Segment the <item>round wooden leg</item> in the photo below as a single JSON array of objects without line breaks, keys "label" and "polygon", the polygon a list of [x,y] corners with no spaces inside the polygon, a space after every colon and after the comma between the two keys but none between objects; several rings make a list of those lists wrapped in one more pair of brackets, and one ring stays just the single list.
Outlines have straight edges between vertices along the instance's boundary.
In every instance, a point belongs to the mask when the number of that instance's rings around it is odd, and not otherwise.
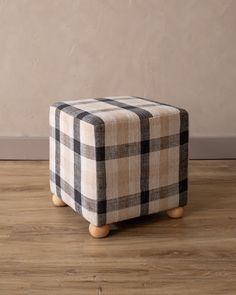
[{"label": "round wooden leg", "polygon": [[167,210],[167,214],[169,218],[173,218],[174,219],[183,217],[184,212],[184,208],[182,207],[178,207],[176,208],[172,208],[174,209]]},{"label": "round wooden leg", "polygon": [[108,235],[110,231],[109,225],[103,225],[105,226],[98,227],[92,224],[90,224],[89,227],[89,233],[90,233],[92,237],[97,238],[103,238],[107,236],[108,236]]},{"label": "round wooden leg", "polygon": [[55,195],[52,196],[52,201],[55,206],[58,207],[63,207],[67,206],[67,204],[63,202],[60,198]]}]

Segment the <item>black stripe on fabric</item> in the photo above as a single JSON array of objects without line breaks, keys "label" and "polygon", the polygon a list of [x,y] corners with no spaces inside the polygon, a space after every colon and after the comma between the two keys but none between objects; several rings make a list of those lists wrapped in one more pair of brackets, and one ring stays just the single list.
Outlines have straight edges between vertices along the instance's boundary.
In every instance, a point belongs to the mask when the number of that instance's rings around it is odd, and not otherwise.
[{"label": "black stripe on fabric", "polygon": [[61,178],[57,176],[60,175],[60,157],[61,159],[60,150],[60,116],[61,110],[62,110],[68,107],[68,104],[61,104],[57,106],[55,112],[55,140],[56,138],[55,147],[55,165],[56,179],[55,177],[56,185],[56,194],[60,199],[61,197]]},{"label": "black stripe on fabric", "polygon": [[150,140],[143,140],[145,141],[141,141],[141,154],[145,154],[150,152]]},{"label": "black stripe on fabric", "polygon": [[95,147],[96,156],[94,157],[96,157],[96,161],[105,161],[106,159],[106,147],[104,146],[100,146],[102,147]]},{"label": "black stripe on fabric", "polygon": [[[82,155],[81,150],[81,144],[79,140],[74,138],[73,143],[73,151],[79,155],[81,156]],[[79,123],[78,125],[80,125]],[[75,129],[75,126],[74,127]]]},{"label": "black stripe on fabric", "polygon": [[140,188],[141,192],[140,203],[141,206],[140,211],[140,215],[147,215],[149,210],[149,160],[150,138],[150,133],[149,118],[154,116],[148,111],[141,108],[124,103],[114,100],[106,98],[102,98],[98,100],[115,106],[129,111],[134,113],[138,116],[140,120],[141,149],[141,153],[140,176]]},{"label": "black stripe on fabric", "polygon": [[[188,121],[188,112],[182,109],[179,109],[180,113],[180,143],[182,142],[186,142],[186,143],[179,146],[179,206],[184,206],[187,204],[187,200],[188,180],[187,182],[188,174],[188,132],[182,132],[187,129],[189,124]],[[181,134],[183,133],[184,135]]]},{"label": "black stripe on fabric", "polygon": [[180,137],[179,144],[182,145],[188,143],[189,134],[188,130],[181,132],[180,130]]},{"label": "black stripe on fabric", "polygon": [[[140,121],[141,129],[141,175],[140,179],[141,183],[140,185],[141,191],[141,216],[148,215],[149,209],[149,162],[150,154],[149,156],[150,144],[150,135],[149,118],[146,118]],[[149,140],[143,140],[147,138],[148,136]],[[152,116],[150,112],[150,117]]]},{"label": "black stripe on fabric", "polygon": [[186,191],[187,190],[188,180],[186,177],[185,179],[180,181],[179,184],[179,192],[180,194]]},{"label": "black stripe on fabric", "polygon": [[106,217],[107,209],[107,200],[100,200],[102,201],[98,201],[97,206],[97,214],[103,215],[101,217],[101,219],[99,216],[99,220],[98,224],[106,224],[106,220],[104,220],[105,215]]},{"label": "black stripe on fabric", "polygon": [[[97,222],[98,226],[100,226],[106,224],[107,200],[106,202],[106,162],[104,161],[97,161],[96,159],[96,166],[97,188],[97,211],[100,212],[97,217]],[[99,147],[103,147],[100,149],[98,154],[96,148],[96,157],[103,158],[105,159],[105,124],[102,124],[95,126],[95,148]]]}]

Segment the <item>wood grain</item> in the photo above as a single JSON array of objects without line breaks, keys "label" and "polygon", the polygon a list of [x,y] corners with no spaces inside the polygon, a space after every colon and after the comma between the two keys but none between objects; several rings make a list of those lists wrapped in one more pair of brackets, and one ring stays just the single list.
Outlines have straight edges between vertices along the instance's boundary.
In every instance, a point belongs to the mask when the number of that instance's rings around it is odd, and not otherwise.
[{"label": "wood grain", "polygon": [[48,161],[0,161],[0,295],[23,294],[53,294],[57,295],[68,294],[160,294],[164,295],[175,294],[189,295],[196,294],[236,294],[236,161],[231,160],[204,161],[190,161],[190,184],[189,203],[183,219],[171,220],[163,213],[131,220],[113,225],[109,238],[102,240],[93,239],[88,232],[88,223],[68,207],[56,209],[52,204],[48,181]]}]

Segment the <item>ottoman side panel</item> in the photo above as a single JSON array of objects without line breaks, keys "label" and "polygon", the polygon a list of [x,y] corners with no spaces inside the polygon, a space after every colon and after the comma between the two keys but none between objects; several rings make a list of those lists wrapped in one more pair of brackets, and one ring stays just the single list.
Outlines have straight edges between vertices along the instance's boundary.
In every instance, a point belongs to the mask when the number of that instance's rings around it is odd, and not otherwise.
[{"label": "ottoman side panel", "polygon": [[[86,220],[95,225],[99,225],[98,221],[99,207],[98,209],[99,203],[98,203],[100,192],[99,194],[99,189],[101,186],[100,182],[104,179],[100,174],[101,169],[97,168],[99,161],[97,161],[97,140],[102,138],[100,133],[97,137],[95,131],[99,126],[103,126],[103,121],[96,115],[87,111],[87,104],[82,104],[84,105],[71,106],[65,112],[68,117],[68,115],[73,119],[70,129],[73,130],[72,139],[72,146],[66,151],[60,164],[61,172],[64,171],[65,173],[61,175],[63,179],[67,178],[66,184],[69,182],[71,189],[68,191],[69,201],[66,193],[67,193],[68,186],[66,185],[62,186],[62,199],[77,212],[83,216]],[[65,196],[65,201],[63,197],[63,196]]]},{"label": "ottoman side panel", "polygon": [[[88,123],[85,121],[81,120],[76,122],[75,126],[79,124],[80,126],[74,127],[80,131],[76,133],[77,142],[78,140],[80,143],[80,149],[79,153],[75,153],[75,186],[74,184],[75,192],[75,201],[76,211],[82,214],[85,219],[96,226],[106,224],[104,220],[100,225],[98,221],[99,207],[100,196],[106,196],[102,193],[105,186],[103,183],[105,181],[105,177],[102,173],[102,161],[97,161],[97,143],[98,137],[96,135],[97,126]],[[99,138],[102,138],[101,134]]]},{"label": "ottoman side panel", "polygon": [[[153,202],[150,206],[151,212],[159,211],[181,206],[185,206],[187,203],[188,175],[188,125],[189,127],[188,118],[188,113],[183,109],[171,105],[161,104],[158,109],[155,110],[155,115],[151,123],[151,135],[152,133],[150,160],[152,170],[150,174],[151,179],[150,180],[151,185],[150,189],[153,193]],[[158,195],[160,193],[159,200],[156,199],[155,195],[155,179],[159,182],[158,186],[160,189]],[[159,112],[159,118],[157,115]]]},{"label": "ottoman side panel", "polygon": [[71,115],[64,111],[70,107],[68,104],[61,102],[57,103],[50,107],[50,156],[49,160],[50,164],[50,186],[52,193],[63,200],[67,204],[75,210],[74,197],[74,187],[73,183],[74,177],[73,161],[74,155],[73,124],[74,119]]},{"label": "ottoman side panel", "polygon": [[179,198],[179,128],[180,124],[179,111],[172,107],[160,105],[152,110],[154,116],[150,121],[150,152],[149,157],[150,163],[149,186],[150,195],[149,210],[149,214],[150,214],[169,209],[178,206]]},{"label": "ottoman side panel", "polygon": [[[167,165],[167,169],[161,167],[160,176],[163,179],[167,173],[165,186],[169,186],[169,190],[173,196],[169,198],[168,203],[163,205],[163,207],[172,205],[172,207],[176,206],[185,206],[187,203],[188,179],[188,152],[189,130],[189,119],[188,112],[181,108],[163,103],[159,103],[159,107],[154,112],[154,119],[152,120],[156,121],[158,113],[160,114],[160,123],[160,159],[157,164],[163,167]],[[158,126],[158,122],[155,122],[153,130]],[[164,187],[163,186],[160,182],[160,187]],[[175,183],[175,187],[171,186]],[[178,204],[176,202],[178,196]]]},{"label": "ottoman side panel", "polygon": [[50,183],[50,189],[52,193],[53,194],[57,195],[56,182],[56,107],[52,106],[50,106],[49,117],[49,163]]},{"label": "ottoman side panel", "polygon": [[96,125],[101,123],[101,120],[96,116],[78,107],[62,102],[53,105],[50,109],[50,186],[52,193],[61,198],[64,202],[90,222],[97,225],[97,202],[96,163],[95,135],[94,131]]}]

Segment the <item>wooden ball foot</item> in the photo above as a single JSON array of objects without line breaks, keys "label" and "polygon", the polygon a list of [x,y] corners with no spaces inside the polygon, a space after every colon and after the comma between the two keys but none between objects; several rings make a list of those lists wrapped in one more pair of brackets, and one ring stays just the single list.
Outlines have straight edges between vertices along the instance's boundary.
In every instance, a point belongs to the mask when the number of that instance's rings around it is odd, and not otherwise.
[{"label": "wooden ball foot", "polygon": [[63,202],[60,198],[55,195],[52,196],[52,201],[55,206],[58,207],[63,207],[67,206],[67,204]]},{"label": "wooden ball foot", "polygon": [[171,218],[175,219],[183,217],[184,212],[184,208],[182,207],[178,207],[176,208],[172,208],[174,209],[167,210],[167,214],[169,218]]},{"label": "wooden ball foot", "polygon": [[90,224],[89,227],[89,233],[90,233],[92,237],[97,238],[103,238],[107,236],[108,236],[108,235],[110,231],[109,225],[103,225],[105,226],[98,227],[92,224]]}]

